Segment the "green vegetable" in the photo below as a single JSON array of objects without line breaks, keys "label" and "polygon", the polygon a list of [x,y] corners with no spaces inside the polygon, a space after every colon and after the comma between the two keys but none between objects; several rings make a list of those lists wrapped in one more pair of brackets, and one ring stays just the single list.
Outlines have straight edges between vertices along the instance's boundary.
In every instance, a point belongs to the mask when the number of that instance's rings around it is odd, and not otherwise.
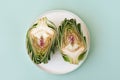
[{"label": "green vegetable", "polygon": [[86,54],[87,48],[86,42],[86,38],[83,34],[81,30],[81,26],[80,22],[79,24],[77,24],[75,19],[72,19],[68,20],[70,19],[65,19],[59,27],[58,30],[59,35],[58,38],[58,45],[61,53],[65,61],[70,62],[72,64],[78,64],[80,60],[81,60],[83,59],[85,54]]},{"label": "green vegetable", "polygon": [[44,63],[48,63],[48,60],[50,60],[51,53],[55,53],[54,52],[55,49],[54,49],[56,45],[56,40],[57,30],[55,25],[45,17],[44,17],[40,19],[35,22],[35,24],[33,24],[33,26],[27,31],[26,40],[27,47],[28,51],[28,53],[33,61],[35,61],[33,62],[37,64]]}]

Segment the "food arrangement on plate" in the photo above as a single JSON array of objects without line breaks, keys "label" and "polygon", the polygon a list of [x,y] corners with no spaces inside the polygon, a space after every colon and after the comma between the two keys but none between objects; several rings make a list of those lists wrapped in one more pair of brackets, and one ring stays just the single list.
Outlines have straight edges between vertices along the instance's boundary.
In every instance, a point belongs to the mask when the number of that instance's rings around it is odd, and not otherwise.
[{"label": "food arrangement on plate", "polygon": [[57,50],[54,49],[58,48],[55,46],[58,46],[61,53],[65,61],[70,62],[72,64],[78,64],[80,60],[82,60],[87,50],[86,51],[87,47],[86,42],[86,37],[82,35],[84,34],[82,33],[80,24],[81,23],[77,24],[75,19],[65,19],[58,28],[58,30],[54,23],[50,21],[45,17],[42,18],[36,21],[36,23],[34,23],[32,27],[28,30],[27,35],[27,45],[28,53],[33,61],[37,64],[42,63],[48,63],[48,60],[50,60],[51,53],[53,53]]},{"label": "food arrangement on plate", "polygon": [[58,74],[62,74],[70,72],[74,70],[80,66],[85,60],[88,54],[90,43],[89,38],[89,34],[85,24],[84,23],[79,17],[68,11],[62,10],[53,10],[42,15],[37,19],[27,31],[26,38],[26,45],[28,53],[28,54],[33,62],[42,69],[48,72]]}]

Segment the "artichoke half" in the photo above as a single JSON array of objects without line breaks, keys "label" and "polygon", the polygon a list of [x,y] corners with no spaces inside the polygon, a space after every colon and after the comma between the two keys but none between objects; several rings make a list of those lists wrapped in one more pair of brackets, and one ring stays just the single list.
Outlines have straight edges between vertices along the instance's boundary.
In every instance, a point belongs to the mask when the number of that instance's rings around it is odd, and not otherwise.
[{"label": "artichoke half", "polygon": [[82,60],[84,57],[87,50],[86,38],[87,37],[83,36],[83,34],[81,30],[81,26],[80,22],[79,24],[77,24],[75,19],[64,19],[64,20],[60,26],[59,26],[58,30],[59,34],[58,39],[58,44],[60,51],[61,52],[63,57],[65,61],[70,62],[72,64],[78,64],[80,60]]},{"label": "artichoke half", "polygon": [[57,31],[56,27],[53,22],[50,21],[45,17],[42,18],[36,21],[34,25],[30,28],[29,29],[27,33],[26,40],[27,45],[28,53],[33,61],[35,61],[33,62],[37,64],[44,63],[48,63],[48,60],[50,60],[50,57],[51,53],[54,53],[55,47],[54,47],[56,44],[56,39]]}]

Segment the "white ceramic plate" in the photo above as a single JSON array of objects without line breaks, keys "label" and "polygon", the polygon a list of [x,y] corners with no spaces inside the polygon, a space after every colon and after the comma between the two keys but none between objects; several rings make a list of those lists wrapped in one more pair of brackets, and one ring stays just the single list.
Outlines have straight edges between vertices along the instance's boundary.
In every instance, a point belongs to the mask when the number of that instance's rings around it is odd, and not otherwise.
[{"label": "white ceramic plate", "polygon": [[58,50],[54,55],[52,55],[51,59],[47,64],[43,64],[42,62],[42,64],[38,64],[39,67],[44,70],[51,73],[58,74],[63,74],[68,73],[78,68],[85,60],[88,54],[90,44],[89,33],[84,22],[76,15],[68,11],[62,10],[51,10],[53,11],[49,11],[40,16],[39,18],[46,17],[51,21],[54,22],[57,27],[61,24],[61,20],[62,22],[65,18],[69,19],[74,18],[72,19],[76,19],[77,23],[81,23],[81,28],[84,36],[86,36],[87,46],[88,50],[87,48],[87,52],[86,55],[82,61],[80,61],[78,65],[71,64],[63,60],[62,56]]}]

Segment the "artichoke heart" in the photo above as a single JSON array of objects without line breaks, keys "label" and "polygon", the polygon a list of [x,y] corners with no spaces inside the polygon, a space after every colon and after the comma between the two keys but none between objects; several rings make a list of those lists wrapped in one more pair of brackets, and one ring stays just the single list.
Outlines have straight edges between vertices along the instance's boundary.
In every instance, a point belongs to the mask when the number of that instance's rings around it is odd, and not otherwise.
[{"label": "artichoke heart", "polygon": [[26,38],[28,53],[33,61],[35,61],[33,62],[37,64],[44,63],[48,63],[48,60],[50,60],[50,56],[51,52],[55,53],[54,52],[55,49],[53,49],[56,44],[56,37],[57,31],[56,27],[53,22],[50,21],[45,17],[42,18],[36,21],[34,25],[28,30]]},{"label": "artichoke heart", "polygon": [[83,36],[83,34],[81,30],[81,26],[80,23],[77,24],[75,19],[65,19],[59,27],[58,30],[59,34],[58,39],[59,37],[58,44],[60,51],[61,52],[63,57],[65,61],[70,62],[72,64],[78,64],[80,60],[81,60],[83,59],[86,52],[87,51],[86,38],[87,37]]}]

